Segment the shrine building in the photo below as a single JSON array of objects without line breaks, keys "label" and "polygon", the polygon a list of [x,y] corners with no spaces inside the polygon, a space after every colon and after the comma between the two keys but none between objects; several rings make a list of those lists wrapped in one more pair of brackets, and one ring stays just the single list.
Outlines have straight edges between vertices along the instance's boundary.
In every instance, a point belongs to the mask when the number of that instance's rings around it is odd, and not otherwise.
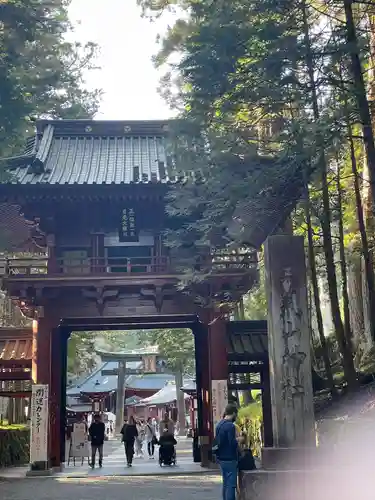
[{"label": "shrine building", "polygon": [[[233,333],[233,323],[228,334],[228,316],[231,308],[220,309],[214,305],[230,295],[232,305],[252,287],[257,278],[256,252],[249,249],[229,255],[215,248],[215,256],[207,252],[201,258],[205,265],[205,279],[185,293],[180,290],[179,257],[171,254],[163,240],[163,232],[168,223],[165,207],[165,197],[171,185],[181,181],[168,154],[168,121],[141,121],[44,120],[36,122],[36,135],[29,140],[25,151],[20,156],[4,159],[10,180],[0,185],[0,204],[17,208],[20,217],[30,222],[30,235],[37,234],[39,253],[6,257],[4,262],[3,285],[8,294],[26,309],[37,322],[32,355],[32,382],[49,385],[49,417],[48,466],[59,467],[64,458],[64,447],[67,341],[72,331],[120,330],[150,328],[189,328],[194,334],[196,350],[196,369],[197,421],[203,464],[209,461],[214,422],[219,419],[221,409],[211,405],[212,387],[228,382],[228,336]],[[268,373],[267,356],[259,346],[256,350],[252,372]],[[249,356],[245,351],[240,354],[241,362],[232,362],[232,372],[244,373]],[[197,299],[202,296],[207,298],[205,308]],[[261,380],[254,385],[262,387]]]}]

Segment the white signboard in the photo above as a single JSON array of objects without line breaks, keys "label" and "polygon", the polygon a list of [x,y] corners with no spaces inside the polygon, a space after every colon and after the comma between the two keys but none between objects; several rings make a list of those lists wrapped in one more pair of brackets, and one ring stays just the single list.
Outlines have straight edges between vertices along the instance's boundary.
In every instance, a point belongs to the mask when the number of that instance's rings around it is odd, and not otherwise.
[{"label": "white signboard", "polygon": [[71,440],[70,457],[78,458],[83,458],[88,457],[88,437],[86,429],[86,423],[76,423],[73,427],[73,431],[71,436]]},{"label": "white signboard", "polygon": [[31,412],[30,416],[31,420],[30,451],[30,463],[43,462],[48,462],[48,421],[49,417],[48,410],[48,385],[32,385]]},{"label": "white signboard", "polygon": [[227,380],[212,380],[211,389],[211,395],[213,418],[214,429],[222,418],[226,407],[228,403],[228,385]]}]

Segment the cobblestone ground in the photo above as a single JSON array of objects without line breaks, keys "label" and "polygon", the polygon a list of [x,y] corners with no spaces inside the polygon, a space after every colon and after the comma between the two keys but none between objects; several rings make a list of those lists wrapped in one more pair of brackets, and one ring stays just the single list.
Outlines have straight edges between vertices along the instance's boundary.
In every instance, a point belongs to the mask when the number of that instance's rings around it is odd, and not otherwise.
[{"label": "cobblestone ground", "polygon": [[210,475],[192,475],[183,477],[106,477],[98,478],[92,477],[83,479],[51,478],[34,478],[18,480],[12,480],[0,482],[0,499],[9,500],[191,500],[192,496],[194,500],[221,500],[221,486],[219,477]]}]

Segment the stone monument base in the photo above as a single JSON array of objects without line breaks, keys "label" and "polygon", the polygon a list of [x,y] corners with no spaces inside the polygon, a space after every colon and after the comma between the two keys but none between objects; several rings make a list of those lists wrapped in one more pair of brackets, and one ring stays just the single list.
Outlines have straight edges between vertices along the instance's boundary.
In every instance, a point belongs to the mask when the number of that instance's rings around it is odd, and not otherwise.
[{"label": "stone monument base", "polygon": [[[328,469],[302,471],[302,470],[267,471],[263,470],[244,472],[241,479],[240,500],[337,500],[338,497],[341,500],[352,500],[356,498],[372,498],[371,491],[373,491],[374,484],[370,485],[367,481],[358,483],[358,472],[349,467],[344,469],[336,468],[334,464]],[[365,496],[361,495],[366,492]]]},{"label": "stone monument base", "polygon": [[315,447],[307,448],[293,448],[272,447],[268,448],[263,448],[261,457],[262,467],[265,470],[279,471],[282,470],[308,470],[316,467],[319,463],[319,456],[321,452],[321,449]]}]

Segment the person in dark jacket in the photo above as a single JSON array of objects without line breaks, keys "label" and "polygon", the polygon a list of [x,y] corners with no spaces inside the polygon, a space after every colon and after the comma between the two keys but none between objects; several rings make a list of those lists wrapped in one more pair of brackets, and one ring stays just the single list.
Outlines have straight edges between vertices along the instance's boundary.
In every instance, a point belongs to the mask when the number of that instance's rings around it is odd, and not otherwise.
[{"label": "person in dark jacket", "polygon": [[168,427],[165,427],[159,439],[159,457],[160,461],[166,465],[171,465],[172,463],[173,457],[175,453],[175,446],[177,442],[174,436],[169,431]]},{"label": "person in dark jacket", "polygon": [[94,420],[90,426],[89,430],[89,434],[91,443],[91,448],[92,452],[91,457],[91,467],[94,468],[95,466],[96,453],[98,450],[99,456],[99,467],[102,467],[103,461],[103,448],[105,436],[105,424],[101,420],[99,413],[94,416]]},{"label": "person in dark jacket", "polygon": [[124,443],[126,459],[127,459],[127,466],[131,468],[134,455],[134,446],[135,440],[138,436],[137,426],[135,420],[132,415],[129,419],[128,423],[124,423],[124,424],[121,430],[122,438],[122,442]]},{"label": "person in dark jacket", "polygon": [[237,417],[238,410],[236,406],[232,404],[228,404],[225,410],[224,417],[217,425],[215,433],[215,452],[221,469],[223,484],[222,495],[224,500],[235,500],[236,496],[238,473],[238,466],[239,452],[236,434],[236,429],[234,423]]}]

